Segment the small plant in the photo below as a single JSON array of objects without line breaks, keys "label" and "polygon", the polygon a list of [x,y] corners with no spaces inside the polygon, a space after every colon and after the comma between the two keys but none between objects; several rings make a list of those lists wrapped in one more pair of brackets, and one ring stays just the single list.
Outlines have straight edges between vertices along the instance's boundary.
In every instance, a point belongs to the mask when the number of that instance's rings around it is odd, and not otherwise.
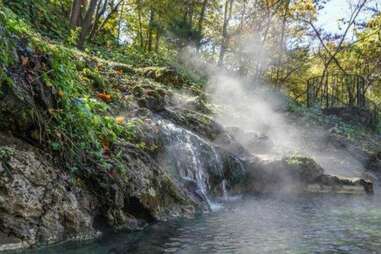
[{"label": "small plant", "polygon": [[65,41],[65,44],[69,46],[75,46],[78,40],[80,32],[80,28],[78,26],[77,28],[71,29],[70,30],[68,35]]},{"label": "small plant", "polygon": [[15,150],[13,148],[7,147],[0,147],[0,161],[7,161],[15,154]]}]

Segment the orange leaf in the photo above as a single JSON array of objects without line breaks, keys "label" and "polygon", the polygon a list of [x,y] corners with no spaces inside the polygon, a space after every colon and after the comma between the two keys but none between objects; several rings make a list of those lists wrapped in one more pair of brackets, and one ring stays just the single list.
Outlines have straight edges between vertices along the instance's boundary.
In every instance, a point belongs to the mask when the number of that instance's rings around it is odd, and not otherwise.
[{"label": "orange leaf", "polygon": [[111,102],[112,100],[112,96],[110,94],[104,93],[97,93],[97,97],[105,102]]}]

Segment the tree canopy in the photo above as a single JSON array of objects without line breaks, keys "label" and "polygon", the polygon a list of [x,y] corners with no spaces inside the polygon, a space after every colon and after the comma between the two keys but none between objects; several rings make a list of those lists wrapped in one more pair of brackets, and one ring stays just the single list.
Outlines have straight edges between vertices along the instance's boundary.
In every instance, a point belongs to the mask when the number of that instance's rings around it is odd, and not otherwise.
[{"label": "tree canopy", "polygon": [[[273,87],[284,91],[299,102],[304,102],[306,98],[305,93],[307,80],[314,76],[323,76],[329,73],[341,73],[361,75],[365,79],[367,92],[372,99],[379,103],[381,94],[381,41],[381,15],[376,3],[371,0],[352,0],[349,15],[341,20],[341,31],[336,34],[329,33],[319,26],[317,20],[320,10],[327,8],[325,0],[94,0],[28,0],[24,1],[3,0],[4,4],[27,20],[49,39],[61,42],[68,46],[74,46],[100,56],[131,64],[144,66],[165,64],[176,64],[181,60],[180,55],[186,49],[194,51],[202,61],[217,64],[228,70],[244,75],[267,81]],[[362,19],[365,12],[368,19]]]}]

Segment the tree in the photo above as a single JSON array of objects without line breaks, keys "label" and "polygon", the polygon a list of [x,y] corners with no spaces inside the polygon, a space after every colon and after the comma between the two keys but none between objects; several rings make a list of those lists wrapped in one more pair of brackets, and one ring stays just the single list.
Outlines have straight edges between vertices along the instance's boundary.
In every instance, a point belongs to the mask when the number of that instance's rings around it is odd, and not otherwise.
[{"label": "tree", "polygon": [[227,46],[229,38],[228,29],[229,23],[232,17],[232,12],[234,0],[227,0],[225,1],[224,14],[224,19],[222,29],[222,38],[221,42],[219,58],[218,63],[219,66],[222,66],[223,64],[225,53]]}]

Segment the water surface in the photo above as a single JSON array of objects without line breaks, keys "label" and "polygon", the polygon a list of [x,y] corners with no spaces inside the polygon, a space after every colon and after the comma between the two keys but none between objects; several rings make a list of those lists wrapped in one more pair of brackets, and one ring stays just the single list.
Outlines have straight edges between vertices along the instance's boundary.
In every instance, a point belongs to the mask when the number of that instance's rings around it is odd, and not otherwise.
[{"label": "water surface", "polygon": [[149,227],[141,232],[109,235],[97,241],[85,244],[73,243],[31,252],[41,254],[123,254],[188,253],[192,254],[213,253],[256,253],[260,254],[277,253],[351,253],[361,254],[381,253],[381,199],[377,196],[323,195],[304,195],[300,196],[264,196],[247,198],[224,204],[224,209],[190,220],[180,220],[167,223],[159,223]]}]

